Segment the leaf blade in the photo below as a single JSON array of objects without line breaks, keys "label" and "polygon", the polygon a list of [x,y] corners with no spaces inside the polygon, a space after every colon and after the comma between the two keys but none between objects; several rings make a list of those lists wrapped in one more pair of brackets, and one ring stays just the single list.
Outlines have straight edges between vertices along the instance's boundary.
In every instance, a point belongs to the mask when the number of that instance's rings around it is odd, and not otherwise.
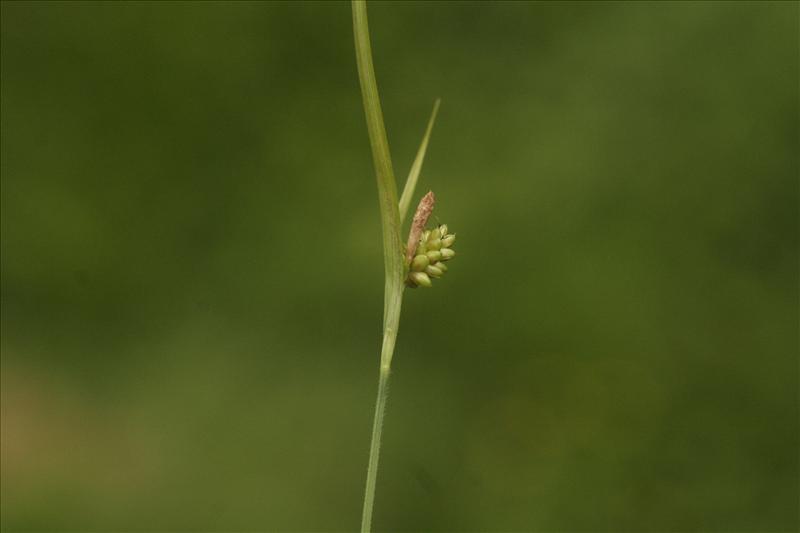
[{"label": "leaf blade", "polygon": [[434,104],[432,112],[428,122],[426,130],[411,168],[399,202],[399,213],[401,224],[403,221],[411,203],[425,157],[430,137],[438,112],[442,100],[437,98]]}]

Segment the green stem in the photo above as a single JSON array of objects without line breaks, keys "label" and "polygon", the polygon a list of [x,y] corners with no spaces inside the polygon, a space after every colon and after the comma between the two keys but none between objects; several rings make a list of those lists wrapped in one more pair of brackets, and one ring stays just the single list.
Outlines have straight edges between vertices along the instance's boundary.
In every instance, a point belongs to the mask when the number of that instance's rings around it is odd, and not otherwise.
[{"label": "green stem", "polygon": [[402,293],[396,298],[392,298],[389,310],[387,323],[384,332],[381,355],[381,363],[379,373],[379,383],[374,416],[363,509],[361,529],[362,533],[369,533],[371,528],[372,514],[373,510],[383,423],[388,395],[388,387],[390,375],[390,364],[395,345],[402,301]]},{"label": "green stem", "polygon": [[380,449],[382,428],[388,394],[388,386],[390,374],[389,370],[382,367],[380,372],[378,392],[375,409],[371,440],[369,461],[362,517],[361,533],[370,533],[374,501]]},{"label": "green stem", "polygon": [[401,227],[396,186],[373,66],[365,0],[353,0],[352,4],[356,57],[364,107],[377,181],[383,239],[385,274],[383,328],[383,340],[381,352],[378,394],[374,419],[363,509],[361,531],[370,532],[374,500],[383,421],[388,394],[388,384],[391,365],[399,323],[404,285],[405,270],[404,249],[400,234]]}]

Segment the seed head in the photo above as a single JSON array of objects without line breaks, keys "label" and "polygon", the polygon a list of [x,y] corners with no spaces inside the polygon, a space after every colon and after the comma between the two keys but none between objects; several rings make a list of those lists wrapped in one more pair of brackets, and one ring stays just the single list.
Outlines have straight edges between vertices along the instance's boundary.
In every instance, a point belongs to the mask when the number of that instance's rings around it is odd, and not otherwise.
[{"label": "seed head", "polygon": [[426,287],[432,286],[432,279],[440,278],[447,272],[448,268],[444,262],[453,258],[456,254],[450,247],[455,241],[455,234],[447,234],[447,225],[441,225],[439,227],[421,232],[421,238],[413,252],[413,257],[409,266],[409,272],[405,285],[414,288],[419,286]]}]

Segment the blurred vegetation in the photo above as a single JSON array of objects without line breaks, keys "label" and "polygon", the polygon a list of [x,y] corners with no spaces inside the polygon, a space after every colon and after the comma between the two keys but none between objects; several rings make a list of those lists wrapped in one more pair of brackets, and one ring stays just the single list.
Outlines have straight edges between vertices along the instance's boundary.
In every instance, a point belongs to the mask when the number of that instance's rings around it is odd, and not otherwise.
[{"label": "blurred vegetation", "polygon": [[[374,517],[376,529],[435,531],[797,531],[798,508],[798,3],[555,3],[392,2],[371,5],[373,52],[398,177],[407,173],[435,96],[444,99],[419,186],[439,196],[436,214],[459,234],[459,260],[435,289],[407,294],[396,357]],[[155,3],[3,2],[0,19],[2,42],[2,528],[6,530],[354,530],[359,520],[378,364],[383,272],[375,186],[355,67],[349,3]]]}]

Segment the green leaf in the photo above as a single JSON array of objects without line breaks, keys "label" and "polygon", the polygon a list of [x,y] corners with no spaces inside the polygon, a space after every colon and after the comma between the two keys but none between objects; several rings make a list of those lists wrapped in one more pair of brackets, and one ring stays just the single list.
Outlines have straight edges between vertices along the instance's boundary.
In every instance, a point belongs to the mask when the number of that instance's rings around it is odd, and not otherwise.
[{"label": "green leaf", "polygon": [[441,100],[437,99],[434,104],[432,112],[423,138],[414,161],[411,168],[402,194],[400,199],[399,210],[400,221],[403,221],[411,203],[412,199],[418,180],[426,153],[429,140],[438,112]]},{"label": "green leaf", "polygon": [[[397,191],[373,65],[367,17],[366,3],[362,0],[352,0],[353,19],[356,55],[363,102],[377,180],[383,239],[385,274],[384,307],[384,331],[390,333],[393,338],[396,334],[404,286],[405,268],[404,249],[401,238],[401,225],[397,197]],[[382,354],[382,365],[389,366],[392,356],[394,339],[389,345],[385,345]]]}]

